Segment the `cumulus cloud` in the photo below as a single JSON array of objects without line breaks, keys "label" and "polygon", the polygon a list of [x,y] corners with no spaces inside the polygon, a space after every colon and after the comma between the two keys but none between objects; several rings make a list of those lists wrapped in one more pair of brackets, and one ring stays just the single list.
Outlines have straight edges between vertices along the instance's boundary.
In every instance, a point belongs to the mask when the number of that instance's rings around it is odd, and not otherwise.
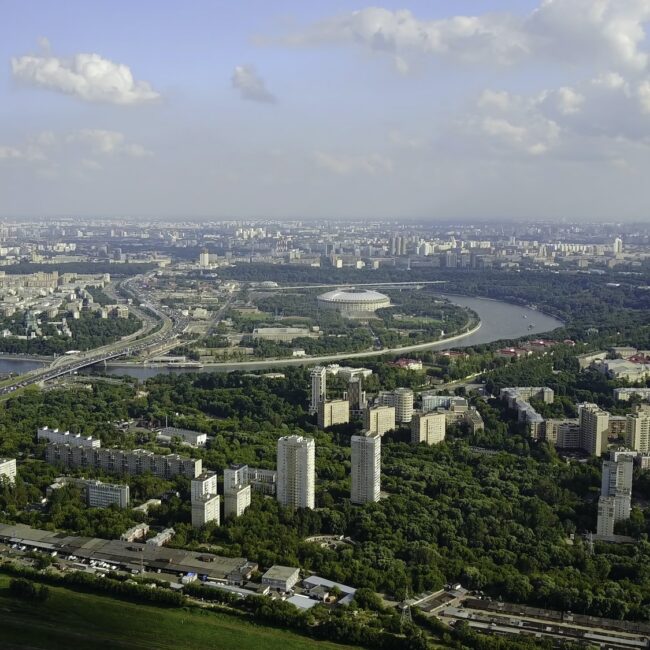
[{"label": "cumulus cloud", "polygon": [[231,79],[232,87],[239,92],[240,97],[245,100],[253,101],[263,103],[274,103],[276,100],[275,96],[267,89],[265,82],[252,65],[238,65],[234,69]]},{"label": "cumulus cloud", "polygon": [[650,0],[541,0],[540,6],[526,16],[509,13],[486,13],[474,16],[457,16],[435,20],[420,19],[407,10],[393,11],[376,7],[369,7],[323,20],[279,39],[279,43],[291,46],[312,46],[326,44],[343,44],[360,46],[370,51],[388,53],[402,72],[408,69],[408,57],[420,55],[436,55],[462,61],[508,64],[538,55],[572,61],[605,60],[627,68],[642,69],[648,64],[648,54],[641,49],[646,35],[643,24],[650,20]]},{"label": "cumulus cloud", "polygon": [[338,155],[320,151],[315,151],[313,157],[314,161],[318,167],[338,175],[347,175],[362,174],[373,175],[392,172],[393,168],[392,161],[388,158],[379,154],[371,154],[363,156],[347,155]]},{"label": "cumulus cloud", "polygon": [[42,55],[29,55],[11,58],[11,67],[14,78],[24,83],[74,96],[86,101],[127,105],[140,104],[158,99],[160,95],[146,81],[136,81],[128,65],[115,63],[96,54],[80,53],[69,59],[60,58],[46,53]]},{"label": "cumulus cloud", "polygon": [[502,91],[487,90],[479,96],[473,109],[458,121],[460,135],[486,147],[493,153],[513,153],[538,155],[556,152],[563,157],[583,158],[587,152],[592,158],[607,157],[614,151],[620,152],[622,147],[650,146],[650,78],[639,81],[629,80],[616,73],[605,73],[579,84],[543,91],[530,95],[517,95]]},{"label": "cumulus cloud", "polygon": [[94,158],[107,158],[111,156],[120,156],[132,158],[139,158],[151,156],[152,152],[139,144],[129,142],[124,134],[120,132],[100,129],[82,129],[75,132],[59,135],[49,131],[40,132],[31,136],[22,144],[4,145],[0,144],[0,161],[6,161],[36,163],[49,163],[58,158],[69,160],[74,160],[76,156],[82,157],[82,166],[89,168],[97,168],[99,164]]},{"label": "cumulus cloud", "polygon": [[120,132],[100,129],[84,129],[68,136],[68,142],[76,142],[84,144],[90,149],[92,153],[103,155],[123,155],[137,158],[151,156],[151,152],[141,145],[127,142],[124,134]]}]

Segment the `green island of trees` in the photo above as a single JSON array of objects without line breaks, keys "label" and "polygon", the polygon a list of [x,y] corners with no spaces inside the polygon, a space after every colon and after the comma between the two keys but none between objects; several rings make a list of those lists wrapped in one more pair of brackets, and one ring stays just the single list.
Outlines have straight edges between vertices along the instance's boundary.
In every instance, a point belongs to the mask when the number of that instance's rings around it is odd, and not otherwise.
[{"label": "green island of trees", "polygon": [[[110,318],[102,319],[98,313],[81,312],[79,319],[68,318],[67,322],[73,337],[59,335],[54,328],[46,322],[41,325],[44,336],[31,339],[22,339],[12,336],[0,339],[0,352],[16,354],[28,354],[48,356],[60,354],[70,350],[79,350],[83,351],[106,345],[138,331],[142,325],[140,320],[131,314],[128,318]],[[26,312],[20,312],[0,320],[0,329],[9,328],[14,335],[26,332]]]}]

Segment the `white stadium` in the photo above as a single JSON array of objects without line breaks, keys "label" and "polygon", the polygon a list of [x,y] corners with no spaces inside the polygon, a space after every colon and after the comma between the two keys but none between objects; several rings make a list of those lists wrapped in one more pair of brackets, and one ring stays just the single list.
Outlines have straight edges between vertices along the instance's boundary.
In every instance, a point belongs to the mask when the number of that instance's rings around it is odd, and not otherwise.
[{"label": "white stadium", "polygon": [[321,308],[335,310],[339,311],[343,316],[352,317],[366,316],[375,312],[377,309],[389,307],[391,303],[389,297],[381,293],[371,290],[337,289],[318,296],[318,303]]}]

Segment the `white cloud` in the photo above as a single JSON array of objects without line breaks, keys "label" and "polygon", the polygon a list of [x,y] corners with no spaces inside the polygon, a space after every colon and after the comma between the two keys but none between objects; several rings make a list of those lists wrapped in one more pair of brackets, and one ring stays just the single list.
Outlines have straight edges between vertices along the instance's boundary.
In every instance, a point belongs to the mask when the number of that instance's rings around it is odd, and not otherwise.
[{"label": "white cloud", "polygon": [[606,61],[611,65],[640,70],[648,64],[648,55],[642,48],[645,37],[644,23],[650,20],[650,0],[541,0],[539,6],[527,16],[508,13],[486,13],[474,16],[457,16],[436,20],[419,19],[407,10],[393,11],[377,7],[369,7],[323,20],[279,39],[279,43],[291,46],[310,46],[326,44],[343,44],[360,46],[371,51],[388,53],[399,63],[397,67],[402,72],[408,69],[408,57],[420,55],[442,56],[461,61],[509,64],[528,57],[542,56],[553,59],[588,62]]},{"label": "white cloud", "polygon": [[84,129],[72,134],[67,137],[68,142],[76,142],[81,143],[88,147],[92,153],[102,155],[123,155],[136,158],[150,156],[153,154],[141,145],[126,142],[126,138],[124,134],[120,132],[100,129]]},{"label": "white cloud", "polygon": [[99,163],[92,165],[93,156],[99,157],[118,156],[136,158],[149,157],[153,154],[140,144],[128,142],[124,134],[120,132],[100,129],[84,129],[63,135],[58,135],[50,131],[46,131],[30,136],[23,145],[0,145],[0,161],[19,161],[37,163],[49,163],[55,158],[74,159],[76,154],[82,157],[82,164],[86,167],[96,167]]},{"label": "white cloud", "polygon": [[391,129],[388,134],[388,138],[389,142],[397,147],[414,150],[424,149],[426,146],[426,142],[424,138],[406,134],[398,129]]},{"label": "white cloud", "polygon": [[392,161],[388,158],[379,154],[372,154],[363,156],[343,155],[338,155],[319,151],[313,153],[313,159],[317,166],[338,175],[347,175],[362,174],[373,175],[393,172],[393,167]]},{"label": "white cloud", "polygon": [[234,69],[231,79],[232,87],[238,91],[241,99],[264,103],[274,103],[276,100],[275,96],[268,90],[264,81],[252,65],[238,65]]},{"label": "white cloud", "polygon": [[502,91],[495,91],[487,89],[480,95],[478,102],[478,106],[482,108],[489,107],[493,107],[502,110],[508,109],[510,105],[510,96],[508,92]]},{"label": "white cloud", "polygon": [[158,99],[160,95],[146,81],[136,81],[129,67],[123,64],[115,63],[96,54],[80,53],[69,59],[65,59],[49,55],[29,55],[12,58],[11,65],[14,78],[27,84],[71,95],[86,101],[128,105],[138,104]]},{"label": "white cloud", "polygon": [[616,73],[606,73],[574,86],[565,86],[527,96],[516,95],[501,91],[484,91],[478,98],[474,107],[459,123],[460,138],[469,139],[479,146],[484,146],[492,154],[520,154],[539,155],[555,152],[559,157],[577,159],[599,159],[622,155],[623,150],[650,146],[650,78],[642,81],[628,80]]},{"label": "white cloud", "polygon": [[650,80],[647,80],[639,84],[638,91],[638,96],[641,109],[643,113],[650,114]]},{"label": "white cloud", "polygon": [[585,100],[584,96],[577,92],[573,89],[565,86],[558,89],[556,94],[557,98],[557,106],[559,111],[565,115],[569,115],[579,113]]}]

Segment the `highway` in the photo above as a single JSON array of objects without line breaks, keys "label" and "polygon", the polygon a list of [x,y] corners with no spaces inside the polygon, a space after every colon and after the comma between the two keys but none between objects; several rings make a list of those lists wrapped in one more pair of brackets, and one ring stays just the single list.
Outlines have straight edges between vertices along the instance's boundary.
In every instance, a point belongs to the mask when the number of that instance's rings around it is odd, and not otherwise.
[{"label": "highway", "polygon": [[[146,353],[151,347],[157,349],[171,344],[184,332],[188,324],[188,318],[178,310],[154,305],[143,296],[137,286],[147,276],[137,276],[123,282],[121,286],[141,302],[141,308],[132,307],[145,324],[139,331],[111,344],[83,353],[71,355],[63,355],[54,360],[48,367],[36,369],[14,378],[0,389],[0,397],[27,386],[55,379],[66,374],[74,373],[84,368],[123,356]],[[158,323],[162,323],[160,329],[152,332]]]}]

